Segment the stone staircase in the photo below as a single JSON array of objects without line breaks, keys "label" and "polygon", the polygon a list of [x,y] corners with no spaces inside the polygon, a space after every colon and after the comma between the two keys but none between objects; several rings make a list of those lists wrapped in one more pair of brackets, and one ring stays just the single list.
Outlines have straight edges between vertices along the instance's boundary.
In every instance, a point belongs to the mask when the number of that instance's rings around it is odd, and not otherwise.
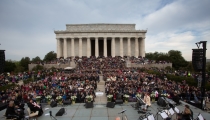
[{"label": "stone staircase", "polygon": [[95,92],[103,92],[103,95],[101,96],[96,96],[94,104],[106,104],[107,103],[107,99],[105,91],[105,80],[104,82],[103,77],[101,74],[99,80],[100,78],[100,82],[98,83],[97,84],[97,88]]}]

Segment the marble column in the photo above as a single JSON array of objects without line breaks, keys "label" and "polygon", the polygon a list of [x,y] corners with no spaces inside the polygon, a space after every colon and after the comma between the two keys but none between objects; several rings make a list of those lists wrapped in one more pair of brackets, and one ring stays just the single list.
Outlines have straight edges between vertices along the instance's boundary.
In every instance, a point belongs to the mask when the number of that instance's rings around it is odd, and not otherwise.
[{"label": "marble column", "polygon": [[112,57],[115,57],[115,39],[116,38],[112,37],[112,48],[111,49],[112,53]]},{"label": "marble column", "polygon": [[140,47],[141,45],[140,50],[140,56],[145,57],[145,37],[141,38]]},{"label": "marble column", "polygon": [[127,38],[127,43],[128,41],[127,45],[128,45],[127,47],[128,51],[127,49],[128,53],[127,56],[131,57],[131,43],[130,38]]},{"label": "marble column", "polygon": [[82,57],[82,38],[79,38],[79,57]]},{"label": "marble column", "polygon": [[99,55],[99,49],[98,42],[98,38],[96,36],[95,41],[95,56],[98,57]]},{"label": "marble column", "polygon": [[124,38],[120,37],[120,56],[123,57],[123,39]]},{"label": "marble column", "polygon": [[108,38],[104,37],[104,52],[103,50],[104,54],[104,57],[107,57],[107,39]]},{"label": "marble column", "polygon": [[138,38],[136,36],[135,41],[135,57],[138,57],[139,55],[139,50],[138,47],[139,49],[138,42]]},{"label": "marble column", "polygon": [[87,38],[87,57],[90,57],[91,55],[91,51],[90,38]]},{"label": "marble column", "polygon": [[68,57],[67,44],[67,38],[63,38],[64,40],[64,50],[63,48],[64,59]]},{"label": "marble column", "polygon": [[57,39],[57,58],[60,58],[61,56],[61,42],[59,38],[55,38]]},{"label": "marble column", "polygon": [[74,57],[75,57],[75,55],[74,52],[75,54],[74,49],[74,38],[71,38],[71,56]]}]

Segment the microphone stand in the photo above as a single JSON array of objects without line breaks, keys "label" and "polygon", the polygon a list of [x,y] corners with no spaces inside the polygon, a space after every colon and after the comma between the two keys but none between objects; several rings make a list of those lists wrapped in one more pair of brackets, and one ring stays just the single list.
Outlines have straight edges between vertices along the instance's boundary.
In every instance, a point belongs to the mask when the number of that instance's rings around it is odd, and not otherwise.
[{"label": "microphone stand", "polygon": [[122,114],[122,120],[123,120],[123,116],[125,111],[119,113],[117,114]]},{"label": "microphone stand", "polygon": [[51,119],[54,118],[52,119],[57,120],[53,115],[52,117],[52,111],[49,111]]}]

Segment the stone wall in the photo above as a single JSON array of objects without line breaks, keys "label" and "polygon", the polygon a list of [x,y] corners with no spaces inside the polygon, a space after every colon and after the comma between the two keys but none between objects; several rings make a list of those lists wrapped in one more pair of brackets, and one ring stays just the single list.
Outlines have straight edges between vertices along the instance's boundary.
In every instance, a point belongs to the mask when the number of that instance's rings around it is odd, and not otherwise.
[{"label": "stone wall", "polygon": [[143,67],[147,68],[156,67],[160,69],[164,69],[165,68],[168,66],[172,68],[172,63],[160,64],[145,64],[145,65],[133,63],[126,62],[126,66],[129,67]]},{"label": "stone wall", "polygon": [[[74,62],[70,62],[69,64],[59,64],[61,65],[55,64],[45,64],[43,65],[45,69],[46,67],[48,69],[53,67],[58,68],[72,67],[74,67],[75,69],[76,66]],[[30,71],[38,64],[28,64],[29,69]]]},{"label": "stone wall", "polygon": [[[144,68],[156,67],[160,69],[163,69],[167,67],[167,66],[172,67],[172,63],[160,64],[147,64],[143,65],[141,64],[131,63],[130,61],[126,61],[126,67],[146,67]],[[61,65],[55,64],[44,64],[44,68],[47,68],[48,69],[53,67],[58,68],[73,67],[75,68],[76,66],[74,62],[70,62],[70,64],[59,64]],[[29,64],[28,66],[30,71],[33,70],[31,69],[37,65],[38,64]]]}]

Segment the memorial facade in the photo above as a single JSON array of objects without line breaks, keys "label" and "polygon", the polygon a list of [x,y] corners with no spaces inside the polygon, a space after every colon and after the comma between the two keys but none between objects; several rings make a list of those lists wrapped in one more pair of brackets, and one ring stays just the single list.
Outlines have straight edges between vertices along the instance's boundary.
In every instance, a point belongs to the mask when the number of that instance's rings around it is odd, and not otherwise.
[{"label": "memorial facade", "polygon": [[67,24],[66,26],[66,30],[60,31],[53,31],[56,35],[57,45],[57,58],[63,57],[64,58],[72,57],[79,56],[77,57],[88,56],[86,57],[94,56],[98,57],[99,56],[106,56],[104,57],[111,56],[113,57],[118,56],[129,56],[127,57],[133,56],[137,57],[140,56],[145,57],[145,38],[147,30],[136,30],[135,28],[135,24]]}]

